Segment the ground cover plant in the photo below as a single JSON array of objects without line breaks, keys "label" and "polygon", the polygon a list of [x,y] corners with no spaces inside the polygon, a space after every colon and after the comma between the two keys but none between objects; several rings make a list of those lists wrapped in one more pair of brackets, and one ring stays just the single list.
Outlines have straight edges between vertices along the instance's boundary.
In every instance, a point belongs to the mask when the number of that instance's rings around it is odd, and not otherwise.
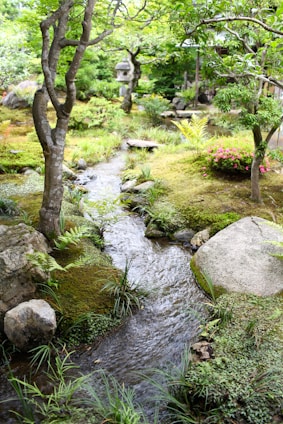
[{"label": "ground cover plant", "polygon": [[209,304],[210,316],[210,322],[202,325],[200,338],[209,342],[211,355],[210,359],[201,361],[194,354],[180,377],[169,380],[170,408],[179,423],[235,423],[268,424],[282,421],[283,398],[282,383],[282,357],[283,329],[282,299],[274,297],[263,298],[252,295],[232,293],[220,296],[215,303]]}]

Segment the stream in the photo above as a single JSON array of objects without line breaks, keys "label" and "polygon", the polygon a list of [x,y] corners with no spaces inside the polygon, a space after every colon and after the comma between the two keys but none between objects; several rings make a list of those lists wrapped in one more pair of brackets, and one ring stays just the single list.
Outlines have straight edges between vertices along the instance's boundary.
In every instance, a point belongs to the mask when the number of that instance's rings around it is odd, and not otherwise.
[{"label": "stream", "polygon": [[[82,352],[77,360],[83,373],[87,373],[100,369],[112,375],[120,383],[134,390],[135,396],[145,413],[149,422],[153,424],[156,406],[159,408],[159,423],[164,424],[166,420],[166,409],[154,399],[158,396],[156,387],[151,384],[145,376],[164,384],[161,374],[156,375],[156,370],[171,370],[180,366],[185,349],[195,338],[199,325],[199,316],[205,296],[196,284],[190,269],[191,256],[188,250],[181,245],[171,243],[163,239],[151,240],[144,236],[145,226],[142,218],[134,213],[126,212],[120,205],[110,212],[110,222],[104,231],[105,251],[112,259],[114,265],[123,271],[129,265],[128,278],[130,285],[146,292],[143,308],[128,318],[122,326],[108,336],[94,349]],[[100,164],[83,172],[77,180],[77,184],[84,184],[88,191],[88,199],[95,202],[106,201],[110,203],[119,196],[121,183],[120,174],[124,166],[126,152],[122,150],[108,162]],[[11,388],[7,386],[6,377],[0,374],[0,401],[13,393]],[[0,404],[0,423],[17,423],[7,411],[8,405]],[[21,356],[12,366],[16,372],[22,367],[27,370],[27,364]],[[92,384],[96,383],[94,376]]]},{"label": "stream", "polygon": [[[147,293],[143,309],[128,318],[125,324],[113,334],[106,338],[98,347],[89,354],[81,358],[81,365],[85,371],[91,371],[95,368],[101,368],[116,378],[118,382],[134,389],[136,397],[148,416],[152,420],[156,403],[154,399],[156,389],[140,375],[143,374],[156,380],[154,369],[168,370],[180,366],[184,350],[196,335],[199,324],[196,311],[201,311],[201,304],[205,299],[204,295],[195,283],[190,266],[191,255],[187,249],[180,245],[171,243],[162,239],[153,241],[144,236],[145,226],[142,218],[134,213],[127,213],[117,206],[115,213],[116,221],[106,227],[104,234],[105,244],[105,251],[112,259],[114,265],[123,271],[129,265],[128,280],[133,287],[141,289]],[[89,192],[88,196],[89,200],[96,201],[103,199],[114,200],[120,195],[121,180],[119,176],[124,164],[123,152],[108,162],[97,165],[93,170],[86,171],[88,175],[93,171],[93,177],[85,185]]]}]

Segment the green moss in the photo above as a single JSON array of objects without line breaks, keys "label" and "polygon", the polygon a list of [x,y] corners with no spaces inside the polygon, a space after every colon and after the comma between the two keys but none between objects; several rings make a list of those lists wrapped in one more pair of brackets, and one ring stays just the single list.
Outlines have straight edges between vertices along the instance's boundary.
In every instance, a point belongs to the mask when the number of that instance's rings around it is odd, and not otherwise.
[{"label": "green moss", "polygon": [[0,106],[0,122],[6,121],[9,120],[11,121],[11,124],[17,124],[30,123],[32,126],[32,117],[31,110],[30,108],[20,109],[13,109],[13,110],[4,106]]},{"label": "green moss", "polygon": [[217,298],[223,294],[227,292],[226,291],[223,287],[217,286],[215,286],[211,287],[211,285],[208,281],[207,277],[200,271],[195,262],[194,256],[193,255],[190,262],[190,266],[198,284],[208,295],[214,297],[212,298]]},{"label": "green moss", "polygon": [[5,141],[5,143],[2,143],[0,147],[0,162],[1,166],[0,170],[7,172],[12,170],[21,171],[24,167],[35,168],[39,166],[43,166],[44,162],[43,156],[42,149],[39,143],[29,142],[25,140],[19,141]]},{"label": "green moss", "polygon": [[105,292],[101,292],[103,285],[111,278],[117,277],[119,271],[111,265],[109,258],[106,256],[88,240],[82,240],[78,246],[72,246],[62,251],[54,251],[53,255],[57,261],[61,266],[65,266],[76,261],[81,256],[86,255],[91,258],[91,262],[83,266],[71,268],[67,271],[56,271],[53,276],[58,283],[58,294],[63,311],[63,316],[75,319],[79,316],[88,312],[93,312],[98,314],[105,313],[109,313],[113,308],[113,299]]},{"label": "green moss", "polygon": [[262,176],[260,180],[260,185],[263,201],[263,205],[250,201],[250,183],[249,179],[227,177],[211,173],[207,167],[205,155],[198,156],[190,151],[168,152],[163,149],[149,156],[147,163],[143,166],[150,166],[153,178],[161,180],[168,189],[164,195],[168,202],[172,204],[175,209],[180,211],[189,226],[197,231],[210,226],[213,234],[240,218],[247,216],[257,216],[283,223],[283,212],[282,208],[283,198],[282,186],[283,182],[283,176],[272,171]]}]

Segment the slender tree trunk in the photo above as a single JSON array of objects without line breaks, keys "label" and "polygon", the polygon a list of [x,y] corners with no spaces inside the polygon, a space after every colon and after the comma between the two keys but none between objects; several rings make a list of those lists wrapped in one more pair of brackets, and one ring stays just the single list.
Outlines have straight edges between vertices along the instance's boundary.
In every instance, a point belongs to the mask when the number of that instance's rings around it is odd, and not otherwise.
[{"label": "slender tree trunk", "polygon": [[58,118],[56,127],[52,130],[47,119],[46,111],[47,109],[47,101],[48,97],[44,87],[36,92],[33,105],[33,116],[35,127],[40,143],[42,147],[45,160],[45,174],[43,200],[39,215],[40,215],[39,229],[48,239],[52,239],[57,235],[61,233],[60,224],[60,213],[63,195],[63,189],[62,166],[64,155],[65,140],[68,126],[69,118],[67,115],[62,118]]},{"label": "slender tree trunk", "polygon": [[195,76],[195,96],[194,105],[196,108],[198,104],[199,90],[199,82],[200,64],[200,52],[198,47],[197,49],[196,63]]},{"label": "slender tree trunk", "polygon": [[259,125],[253,128],[254,145],[255,147],[251,170],[251,199],[254,201],[259,203],[262,202],[260,190],[260,186],[259,181],[260,174],[259,167],[263,160],[265,156],[266,148],[266,142],[263,141],[261,131]]},{"label": "slender tree trunk", "polygon": [[133,102],[132,101],[132,95],[135,89],[138,85],[139,80],[141,77],[141,64],[136,58],[137,56],[140,52],[140,48],[138,48],[135,53],[132,52],[128,50],[130,61],[131,69],[132,67],[131,74],[131,78],[122,103],[121,107],[126,113],[130,113],[131,111]]}]

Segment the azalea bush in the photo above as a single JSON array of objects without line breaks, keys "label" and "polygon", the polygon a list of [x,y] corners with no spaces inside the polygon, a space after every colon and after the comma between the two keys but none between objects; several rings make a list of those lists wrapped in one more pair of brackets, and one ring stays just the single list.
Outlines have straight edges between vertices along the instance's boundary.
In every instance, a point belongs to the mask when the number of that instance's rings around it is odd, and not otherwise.
[{"label": "azalea bush", "polygon": [[[226,173],[233,174],[245,174],[250,175],[251,171],[251,167],[253,159],[254,153],[250,151],[240,148],[232,147],[234,148],[227,148],[216,146],[218,147],[213,147],[208,150],[209,159],[209,165],[212,170],[219,171]],[[269,160],[266,157],[263,163],[259,166],[259,170],[262,175],[270,170]]]}]

